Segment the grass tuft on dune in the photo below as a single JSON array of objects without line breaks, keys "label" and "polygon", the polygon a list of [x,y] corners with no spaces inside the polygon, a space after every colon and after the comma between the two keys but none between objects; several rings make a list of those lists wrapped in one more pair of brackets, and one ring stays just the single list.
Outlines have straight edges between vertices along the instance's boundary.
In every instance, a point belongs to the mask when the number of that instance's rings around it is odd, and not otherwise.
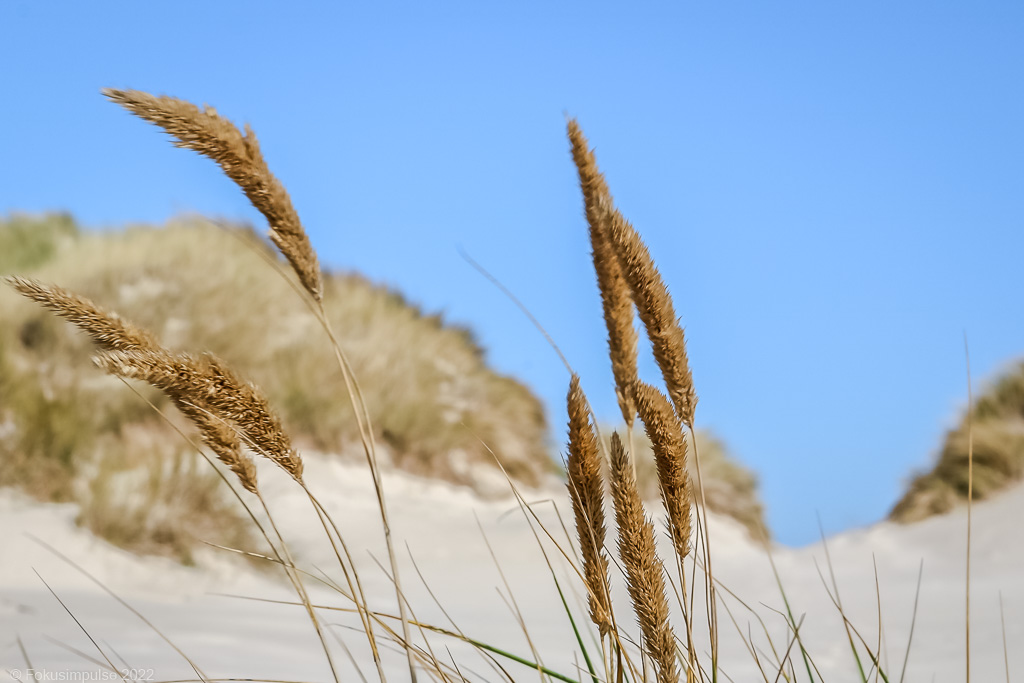
[{"label": "grass tuft on dune", "polygon": [[[970,418],[973,443],[973,497],[978,500],[986,498],[1024,479],[1024,361],[1000,375],[976,400]],[[965,412],[957,426],[946,434],[936,462],[931,470],[917,474],[911,481],[906,492],[890,512],[890,519],[901,522],[911,522],[947,512],[968,501],[968,416]]]},{"label": "grass tuft on dune", "polygon": [[[186,351],[210,349],[263,388],[301,448],[358,457],[358,430],[331,355],[313,316],[294,304],[294,292],[265,262],[277,259],[271,247],[247,228],[221,228],[197,218],[180,219],[161,227],[137,226],[113,232],[82,232],[66,214],[37,217],[16,216],[0,223],[3,274],[26,275],[45,283],[58,282],[153,332],[166,347]],[[127,387],[91,366],[89,342],[80,332],[5,287],[0,293],[0,312],[5,320],[0,339],[0,481],[23,488],[41,500],[74,501],[83,505],[81,520],[88,528],[126,547],[190,559],[188,537],[201,531],[193,521],[215,517],[197,510],[214,507],[220,520],[232,518],[232,507],[212,485],[214,473],[194,464],[187,444]],[[489,446],[515,480],[534,486],[554,471],[542,404],[524,385],[491,371],[470,332],[419,310],[398,294],[350,273],[325,275],[326,309],[357,371],[384,457],[400,469],[473,487],[486,495],[500,481]],[[128,495],[128,488],[164,500],[158,513],[144,511],[143,496]],[[160,393],[138,386],[143,395],[164,410],[172,407]],[[164,412],[187,430],[176,409]]]}]

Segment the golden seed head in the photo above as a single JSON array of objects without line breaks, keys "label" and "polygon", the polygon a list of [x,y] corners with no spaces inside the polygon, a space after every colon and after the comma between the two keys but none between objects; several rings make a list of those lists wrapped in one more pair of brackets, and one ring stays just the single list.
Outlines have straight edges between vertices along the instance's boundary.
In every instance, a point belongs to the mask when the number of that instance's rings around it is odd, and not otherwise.
[{"label": "golden seed head", "polygon": [[149,349],[160,347],[151,334],[122,319],[115,313],[103,309],[88,299],[53,285],[46,285],[30,279],[12,276],[3,279],[24,296],[42,305],[73,324],[88,335],[102,349],[117,350]]},{"label": "golden seed head", "polygon": [[670,532],[674,547],[681,560],[689,553],[691,534],[691,506],[693,502],[693,494],[686,464],[687,449],[680,422],[666,398],[659,390],[642,382],[637,382],[635,390],[639,415],[654,451],[662,499],[667,513]]},{"label": "golden seed head", "polygon": [[166,96],[157,97],[141,91],[106,89],[102,92],[110,99],[141,118],[161,127],[176,140],[175,145],[195,151],[215,161],[227,176],[241,188],[249,200],[267,219],[270,229],[270,238],[289,262],[307,292],[318,302],[322,297],[322,284],[318,260],[286,190],[277,178],[270,172],[253,131],[247,125],[244,134],[230,121],[222,117],[211,107],[199,108],[189,102]]},{"label": "golden seed head", "polygon": [[656,666],[658,683],[676,683],[678,679],[675,638],[669,621],[669,608],[663,576],[663,565],[657,557],[653,523],[647,519],[637,488],[632,464],[616,432],[611,439],[611,486],[617,526],[619,554],[626,577],[628,591],[643,637],[643,647]]},{"label": "golden seed head", "polygon": [[568,133],[584,199],[585,214],[588,222],[592,253],[608,336],[609,351],[616,387],[616,395],[625,423],[632,426],[636,412],[631,390],[637,376],[637,349],[638,337],[633,324],[633,305],[630,290],[610,240],[610,220],[614,207],[610,193],[584,136],[576,121],[571,119],[568,124]]},{"label": "golden seed head", "polygon": [[569,421],[568,459],[567,464],[568,484],[583,561],[584,575],[588,589],[591,620],[598,626],[602,637],[612,630],[608,575],[608,560],[604,549],[606,533],[603,504],[603,485],[597,440],[591,424],[589,407],[577,376],[573,374],[567,398]]},{"label": "golden seed head", "polygon": [[261,392],[253,385],[240,381],[219,360],[208,354],[198,359],[186,354],[174,353],[161,349],[104,352],[94,359],[101,368],[120,377],[144,381],[163,391],[179,406],[192,406],[195,411],[207,413],[221,423],[229,425],[246,445],[259,454],[271,459],[301,483],[303,468],[301,458],[291,445],[290,440]]}]

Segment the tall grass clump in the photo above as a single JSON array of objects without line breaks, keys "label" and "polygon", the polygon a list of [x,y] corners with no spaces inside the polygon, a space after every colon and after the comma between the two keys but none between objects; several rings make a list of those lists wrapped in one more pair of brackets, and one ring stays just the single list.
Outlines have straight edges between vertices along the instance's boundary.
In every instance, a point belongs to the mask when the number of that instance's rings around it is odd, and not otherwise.
[{"label": "tall grass clump", "polygon": [[[568,138],[581,186],[616,395],[626,429],[603,440],[578,376],[568,377],[567,497],[575,533],[545,526],[518,488],[532,462],[509,455],[524,442],[504,421],[488,422],[488,412],[471,409],[495,389],[494,410],[509,410],[525,401],[506,380],[475,376],[479,355],[426,355],[432,364],[390,381],[371,372],[387,341],[363,331],[382,306],[401,303],[324,274],[288,195],[267,167],[251,129],[243,132],[212,109],[146,93],[110,90],[107,97],[169,133],[178,144],[213,159],[265,217],[282,262],[247,235],[195,229],[132,233],[122,242],[95,241],[75,255],[124,265],[133,278],[87,278],[69,262],[6,280],[15,291],[72,324],[80,332],[76,355],[107,373],[104,389],[129,385],[120,395],[180,433],[191,454],[206,460],[238,514],[251,520],[254,542],[237,541],[239,551],[261,558],[283,572],[311,625],[335,681],[342,681],[324,610],[345,610],[357,618],[380,682],[387,681],[383,659],[388,647],[400,651],[412,682],[420,676],[445,683],[471,680],[451,654],[431,643],[437,637],[457,639],[478,649],[499,678],[628,683],[726,680],[719,654],[719,608],[731,594],[715,576],[708,513],[716,498],[703,452],[709,443],[695,431],[697,393],[674,301],[641,236],[619,212],[578,123],[568,121]],[[499,465],[536,537],[560,599],[559,608],[579,647],[576,659],[543,663],[511,594],[509,604],[526,634],[531,654],[418,620],[405,595],[390,529],[385,482],[381,475],[382,440],[401,453],[470,434]],[[380,528],[388,553],[386,575],[394,590],[394,607],[372,605],[344,536],[305,476],[306,454],[293,429],[300,419],[277,406],[296,404],[309,411],[324,386],[344,397],[313,418],[349,420],[374,485]],[[264,471],[297,488],[332,554],[332,567],[299,567],[264,495]],[[771,653],[740,631],[765,681],[797,680],[793,660],[800,656],[810,682],[816,680],[795,617],[786,605],[787,645],[778,646],[764,627]],[[143,504],[158,508],[158,490],[177,491],[191,464],[170,452],[142,477]],[[181,259],[211,254],[197,278],[175,281],[163,268],[183,267],[181,262],[156,267],[137,259],[168,251],[165,239],[204,245]],[[208,338],[194,331],[193,317],[217,312],[203,306],[221,291],[243,292],[256,306],[227,319],[213,317]],[[233,357],[234,343],[257,336],[262,352],[288,357],[282,373],[263,372],[258,351]],[[575,616],[553,558],[561,557],[584,597],[590,625]],[[661,375],[659,385],[640,380],[637,370],[640,337],[633,320],[638,319]],[[369,299],[352,326],[343,325],[334,300],[349,295]],[[252,255],[263,268],[224,267],[227,243]],[[51,351],[62,332],[47,317],[30,336]],[[296,353],[288,348],[318,331],[327,339],[327,352]],[[315,604],[307,586],[315,580],[344,601],[341,606]],[[114,489],[126,478],[98,477],[97,496],[108,501],[125,498]],[[113,523],[116,507],[96,524],[112,526],[111,535],[139,535],[138,526]],[[657,486],[658,501],[653,511],[644,506],[640,473]],[[637,444],[646,439],[652,454],[652,474],[637,466]],[[270,284],[291,289],[304,308],[286,305]],[[440,416],[424,397],[441,389],[448,402]],[[401,392],[413,396],[402,416],[388,419]],[[858,647],[850,635],[853,652],[866,651],[880,675],[879,648]],[[289,376],[307,365],[317,374],[309,385]],[[195,291],[199,295],[179,310],[168,303]],[[437,421],[461,427],[439,437]],[[403,445],[389,430],[398,428],[411,441]],[[151,526],[158,529],[165,516],[154,513]],[[748,504],[752,527],[760,521]],[[208,488],[187,492],[202,499]],[[543,421],[528,415],[525,425]]]}]

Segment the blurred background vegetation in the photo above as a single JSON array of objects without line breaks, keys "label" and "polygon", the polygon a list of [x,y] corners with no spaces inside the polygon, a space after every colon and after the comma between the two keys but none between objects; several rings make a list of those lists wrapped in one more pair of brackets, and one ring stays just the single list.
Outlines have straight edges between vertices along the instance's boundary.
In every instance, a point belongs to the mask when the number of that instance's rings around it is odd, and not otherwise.
[{"label": "blurred background vegetation", "polygon": [[911,522],[947,512],[966,501],[968,494],[968,462],[970,447],[973,441],[973,497],[977,500],[984,499],[1021,480],[1024,475],[1024,361],[1006,370],[977,397],[971,410],[964,413],[956,427],[947,433],[933,468],[913,477],[906,492],[892,510],[889,518],[901,522]]},{"label": "blurred background vegetation", "polygon": [[[154,332],[166,346],[193,352],[210,350],[264,389],[300,448],[362,458],[354,418],[332,352],[315,320],[288,286],[266,263],[278,258],[253,231],[240,227],[219,227],[199,219],[183,219],[158,228],[139,226],[113,232],[82,232],[68,215],[53,214],[41,217],[15,216],[0,224],[0,274],[20,274],[65,287]],[[41,500],[78,502],[82,508],[80,522],[119,545],[149,552],[165,552],[189,561],[190,536],[225,542],[224,534],[204,527],[211,520],[238,516],[206,464],[198,465],[180,436],[131,390],[92,367],[90,343],[72,326],[3,287],[0,304],[0,484],[18,486]],[[385,461],[404,470],[471,486],[486,494],[496,478],[480,475],[495,468],[491,449],[514,479],[533,486],[555,471],[542,404],[524,385],[491,371],[471,333],[418,310],[399,294],[350,274],[329,274],[326,280],[325,305],[360,380]],[[170,406],[157,392],[139,385],[136,389],[163,410]],[[180,426],[186,425],[172,409],[165,413]]]},{"label": "blurred background vegetation", "polygon": [[[68,214],[16,215],[0,222],[0,275],[21,274],[72,290],[154,332],[165,346],[192,352],[211,351],[264,390],[300,449],[362,460],[357,431],[342,379],[322,331],[284,279],[273,272],[277,253],[247,227],[218,225],[199,218],[183,218],[162,226],[132,226],[117,231],[82,231]],[[133,387],[166,414],[166,421],[132,390],[92,366],[90,342],[71,325],[4,287],[0,296],[0,485],[17,487],[39,500],[78,504],[80,525],[125,548],[192,561],[196,539],[234,546],[247,542],[248,520],[211,469],[174,430],[189,426],[160,394],[141,384]],[[556,474],[561,429],[549,430],[541,401],[521,383],[492,371],[471,332],[418,309],[398,293],[353,274],[327,273],[324,303],[359,379],[385,463],[402,470],[472,487],[484,496],[506,493],[493,457],[520,483],[536,487]],[[698,433],[709,507],[739,520],[756,537],[765,527],[755,477],[729,457],[722,442],[708,432]],[[639,482],[648,501],[659,498],[650,444],[639,430],[634,436]]]},{"label": "blurred background vegetation", "polygon": [[[362,460],[356,426],[331,352],[314,320],[283,279],[271,271],[278,256],[253,230],[186,217],[162,226],[136,226],[116,231],[82,231],[66,213],[40,216],[14,215],[0,222],[0,274],[26,275],[69,288],[155,332],[166,346],[196,352],[210,350],[264,389],[300,448]],[[126,386],[92,367],[90,344],[75,328],[4,287],[0,290],[0,485],[17,487],[39,500],[77,503],[80,523],[110,541],[134,551],[169,555],[189,563],[197,538],[234,546],[246,542],[248,523],[211,468],[198,458],[168,423]],[[540,401],[521,383],[492,371],[471,332],[420,311],[400,294],[355,275],[327,274],[326,307],[360,380],[385,461],[395,468],[468,486],[487,496],[502,493],[490,448],[513,478],[526,485],[540,485],[555,472],[560,430],[549,431]],[[980,500],[1024,478],[1024,364],[1020,362],[983,390],[972,409],[975,496]],[[913,477],[889,518],[906,523],[949,511],[967,498],[968,419],[966,413],[944,439],[934,467]],[[723,442],[709,431],[697,431],[705,486],[710,509],[738,520],[755,538],[768,533],[755,475],[732,458]],[[649,444],[639,425],[632,436],[640,484],[646,500],[658,500],[656,472]],[[184,430],[188,426],[159,393],[141,385],[134,387]],[[614,427],[602,425],[605,440]]]}]

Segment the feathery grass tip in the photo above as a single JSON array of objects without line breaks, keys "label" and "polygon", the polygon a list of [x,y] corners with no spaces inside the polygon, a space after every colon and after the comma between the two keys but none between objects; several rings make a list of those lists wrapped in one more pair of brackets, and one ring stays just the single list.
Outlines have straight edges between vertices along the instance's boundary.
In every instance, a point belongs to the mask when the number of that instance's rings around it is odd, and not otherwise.
[{"label": "feathery grass tip", "polygon": [[[683,331],[679,324],[669,292],[645,245],[637,232],[615,207],[609,191],[597,166],[595,157],[577,123],[573,119],[568,126],[574,160],[579,170],[582,188],[587,202],[588,222],[596,220],[618,261],[618,271],[628,284],[631,297],[652,344],[654,354],[677,414],[685,425],[692,428],[697,400],[687,356]],[[624,329],[620,318],[626,317],[621,304],[615,303],[615,285],[609,285],[601,285],[611,345],[613,329]],[[612,269],[609,265],[599,265],[598,261],[608,260],[597,244],[594,248],[599,281],[603,279],[602,269]],[[618,351],[612,346],[612,359],[615,364],[617,354],[624,359],[627,346]],[[621,380],[632,382],[636,376],[635,372]],[[608,315],[609,306],[619,313]],[[621,389],[619,375],[615,374],[617,384]]]},{"label": "feathery grass tip", "polygon": [[[163,348],[150,333],[122,319],[115,313],[107,311],[88,299],[53,285],[46,285],[26,278],[9,277],[4,280],[23,295],[49,309],[78,327],[90,337],[95,344],[107,354],[118,354],[127,357],[150,357],[156,363],[171,356],[170,352]],[[250,458],[242,453],[238,437],[230,426],[201,406],[205,405],[201,398],[176,391],[165,382],[163,386],[151,381],[158,388],[164,391],[180,411],[196,425],[204,441],[221,461],[237,475],[242,486],[251,492],[256,493],[256,470]],[[98,363],[105,369],[123,377],[130,376],[125,372],[114,372],[123,365],[103,362]]]},{"label": "feathery grass tip", "polygon": [[611,216],[609,233],[624,273],[629,284],[638,313],[651,341],[655,359],[660,369],[677,415],[684,424],[692,429],[697,398],[687,356],[684,333],[676,316],[671,296],[645,245],[632,225],[615,211]]},{"label": "feathery grass tip", "polygon": [[629,287],[610,239],[610,219],[615,210],[610,193],[586,139],[576,120],[572,118],[567,125],[573,158],[577,168],[584,201],[585,215],[588,223],[592,254],[608,336],[609,351],[616,388],[617,400],[625,422],[630,427],[633,423],[636,412],[632,389],[637,377],[637,353],[638,335],[633,325],[634,307]]},{"label": "feathery grass tip", "polygon": [[57,286],[44,284],[27,278],[11,276],[3,280],[24,296],[42,305],[73,324],[89,336],[100,348],[111,350],[153,349],[160,347],[153,337],[146,331],[122,319],[116,314],[102,308],[86,298],[72,293]]},{"label": "feathery grass tip", "polygon": [[175,145],[195,151],[215,161],[227,176],[241,188],[253,206],[266,217],[270,230],[270,238],[289,262],[307,292],[318,302],[322,297],[322,282],[317,256],[283,185],[270,171],[263,157],[255,134],[247,125],[244,134],[230,121],[221,117],[213,107],[200,108],[188,102],[168,96],[157,96],[134,90],[103,89],[103,94],[139,117],[161,127],[176,140]]}]

